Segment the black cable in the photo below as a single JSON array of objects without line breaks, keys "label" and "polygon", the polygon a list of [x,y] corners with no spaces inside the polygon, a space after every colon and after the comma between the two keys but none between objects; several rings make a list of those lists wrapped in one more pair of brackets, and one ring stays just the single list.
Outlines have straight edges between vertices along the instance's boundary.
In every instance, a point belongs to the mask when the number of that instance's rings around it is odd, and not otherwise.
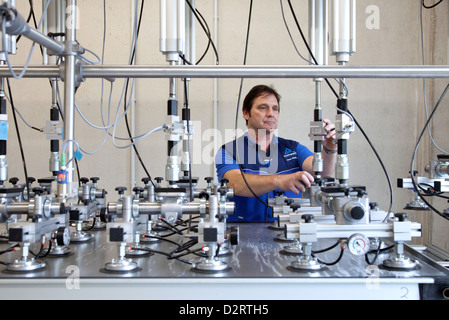
[{"label": "black cable", "polygon": [[179,253],[186,250],[190,249],[190,248],[198,243],[197,239],[191,239],[191,240],[181,245],[178,245],[178,248],[177,248],[170,252],[172,253],[170,254]]},{"label": "black cable", "polygon": [[[394,248],[396,246],[394,245],[390,245],[390,246],[380,249],[379,252],[382,252],[390,250]],[[377,248],[376,250],[371,250],[366,254],[371,254],[377,252]]]},{"label": "black cable", "polygon": [[152,253],[155,253],[167,256],[170,259],[175,259],[184,263],[188,264],[193,265],[194,263],[169,254],[165,252],[148,248],[138,247],[131,247],[131,251],[132,250],[138,251],[136,250],[144,251]]},{"label": "black cable", "polygon": [[[36,16],[35,16],[33,0],[29,0],[30,10],[29,14],[27,18],[26,23],[29,23],[31,19],[32,17],[35,29],[38,29],[38,25],[36,20]],[[42,55],[43,53],[43,49],[41,45],[39,45],[39,46],[41,53]],[[19,35],[16,40],[17,43],[21,38],[21,35]]]},{"label": "black cable", "polygon": [[442,3],[443,0],[439,0],[438,2],[434,4],[429,6],[425,5],[424,0],[422,0],[422,6],[427,9],[431,9],[437,6],[441,3]]},{"label": "black cable", "polygon": [[340,244],[340,243],[338,240],[335,244],[327,248],[319,250],[312,251],[312,253],[322,253],[330,250],[334,248]]},{"label": "black cable", "polygon": [[390,204],[389,209],[387,215],[384,220],[384,222],[392,211],[393,207],[394,199],[393,193],[394,194],[392,183],[390,177],[386,168],[381,158],[376,149],[358,122],[352,113],[348,109],[347,111],[352,117],[358,128],[367,141],[378,160],[383,170],[386,177],[389,188],[390,194]]},{"label": "black cable", "polygon": [[1,251],[0,250],[0,255],[10,252],[16,251],[15,250],[16,247],[20,247],[19,244],[16,244],[14,245],[13,246]]},{"label": "black cable", "polygon": [[144,238],[150,238],[159,240],[168,242],[177,246],[179,246],[179,244],[169,239],[166,239],[165,236],[146,235],[144,235]]},{"label": "black cable", "polygon": [[199,64],[202,60],[206,54],[210,45],[212,45],[214,51],[216,56],[216,63],[218,66],[219,62],[219,58],[218,51],[211,37],[210,29],[206,21],[199,11],[196,8],[194,9],[189,0],[185,0],[188,5],[190,9],[195,16],[200,25],[205,33],[209,41],[208,40],[208,45],[206,50],[203,54],[201,58],[195,64]]},{"label": "black cable", "polygon": [[169,230],[170,230],[176,234],[182,234],[177,228],[167,221],[165,219],[161,218],[160,217],[160,221],[164,222]]},{"label": "black cable", "polygon": [[[388,217],[392,210],[394,198],[393,193],[393,189],[390,177],[383,162],[374,146],[352,113],[348,109],[347,111],[352,117],[356,125],[361,132],[364,137],[367,141],[378,160],[383,170],[386,177],[389,188],[390,194],[390,204],[388,212],[384,220],[385,221]],[[290,0],[288,0],[289,7],[292,14],[297,27],[300,33],[304,43],[309,53],[316,65],[318,64],[313,54],[303,33]],[[331,90],[338,99],[339,97],[337,93],[332,86],[329,81],[325,78],[325,80]],[[380,242],[376,255],[372,263],[368,262],[368,257],[366,256],[366,260],[369,264],[373,264],[376,260],[380,250],[380,246],[382,242]]]},{"label": "black cable", "polygon": [[[260,202],[267,208],[273,211],[273,207],[268,204],[268,199],[266,203],[256,194],[250,186],[246,179],[242,166],[239,160],[239,153],[238,148],[237,133],[239,114],[239,110],[242,91],[243,83],[244,78],[241,78],[239,90],[237,106],[236,110],[235,129],[235,133],[236,155],[236,161],[239,167],[240,172],[243,179],[248,189],[256,199]],[[248,19],[246,38],[243,65],[246,65],[247,56],[249,39],[250,30],[252,13],[253,2],[254,1],[250,0],[250,5]],[[265,220],[268,220],[268,211],[265,217]]]},{"label": "black cable", "polygon": [[43,251],[45,243],[41,243],[41,245],[38,253],[36,254],[35,254],[30,250],[29,250],[31,254],[35,256],[35,259],[38,259],[41,255]]},{"label": "black cable", "polygon": [[25,177],[25,181],[27,188],[27,195],[28,201],[30,198],[30,183],[28,179],[28,174],[26,162],[24,153],[23,148],[22,140],[21,139],[19,127],[17,121],[13,98],[12,96],[10,83],[9,78],[6,79],[7,83],[8,89],[11,105],[12,112],[16,130],[17,137],[21,154],[22,161],[24,172]]},{"label": "black cable", "polygon": [[[319,259],[317,259],[318,261],[319,262],[327,266],[331,266],[336,264],[340,262],[342,258],[345,251],[345,250],[344,246],[341,246],[340,253],[336,260],[333,262],[325,262]],[[339,244],[337,241],[337,244],[331,247],[334,247]],[[312,256],[314,256],[313,253]]]},{"label": "black cable", "polygon": [[193,187],[192,178],[192,166],[191,162],[190,143],[190,117],[189,100],[188,96],[189,96],[187,81],[188,81],[185,77],[184,80],[184,84],[185,102],[185,106],[186,112],[185,114],[187,119],[185,119],[187,123],[187,142],[188,146],[189,166],[188,174],[189,184],[189,188],[190,202],[194,201]]},{"label": "black cable", "polygon": [[[386,176],[389,187],[390,193],[390,205],[388,213],[385,220],[392,211],[393,203],[393,189],[392,185],[391,180],[385,166],[378,153],[374,146],[356,119],[353,115],[348,109],[347,111],[352,117],[356,125],[359,129],[364,137],[367,141],[378,160]],[[288,0],[289,7],[297,27],[300,33],[304,43],[309,53],[316,65],[318,65],[317,61],[315,58],[313,53],[310,48],[298,21],[294,10],[290,0]],[[339,97],[338,95],[328,80],[325,77],[325,80],[331,90],[338,99]]]},{"label": "black cable", "polygon": [[[381,249],[382,243],[383,243],[381,239],[379,237],[379,244],[376,250],[369,251],[369,252],[365,254],[365,260],[368,265],[374,265],[381,251],[385,251],[391,249],[391,247],[387,248]],[[369,261],[369,259],[368,254],[372,254],[374,253],[375,255],[372,261]]]},{"label": "black cable", "polygon": [[[424,196],[438,197],[440,198],[449,200],[449,198],[448,196],[444,196],[442,195],[446,192],[439,191],[441,192],[434,191],[434,187],[428,184],[423,183],[419,183],[418,186],[418,187],[425,193],[421,195]],[[427,189],[424,188],[420,185],[424,185],[428,187]]]},{"label": "black cable", "polygon": [[438,210],[431,205],[422,195],[415,180],[413,173],[414,171],[414,163],[416,155],[416,153],[422,138],[430,122],[441,103],[449,88],[449,84],[448,84],[439,99],[434,109],[430,115],[417,141],[412,158],[410,168],[410,172],[411,180],[415,190],[417,193],[428,207],[440,216],[447,220],[449,220],[449,215],[443,213]]},{"label": "black cable", "polygon": [[[30,23],[29,22],[32,16],[32,14],[34,14],[33,4],[32,1],[34,0],[29,0],[30,8],[30,10],[28,16],[26,20],[26,23]],[[18,35],[16,39],[16,43],[18,43],[22,36],[23,35]]]},{"label": "black cable", "polygon": [[[138,159],[142,167],[153,186],[155,187],[155,184],[142,159],[140,154],[134,141],[132,138],[132,134],[130,129],[128,120],[127,113],[125,113],[125,122],[128,134],[132,143],[133,148]],[[145,0],[142,0],[142,4],[140,10],[138,25],[136,33],[136,37],[132,54],[130,65],[132,65],[136,56],[136,51],[138,36],[139,36],[142,19]],[[126,78],[125,83],[126,88],[125,90],[124,103],[124,107],[126,111],[127,102],[128,88],[129,82],[129,78]]]}]

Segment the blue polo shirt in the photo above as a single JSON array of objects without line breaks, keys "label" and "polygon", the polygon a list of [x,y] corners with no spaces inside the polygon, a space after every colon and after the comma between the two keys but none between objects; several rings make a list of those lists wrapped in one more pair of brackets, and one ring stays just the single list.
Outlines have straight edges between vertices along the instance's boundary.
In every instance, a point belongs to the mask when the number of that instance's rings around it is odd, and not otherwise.
[{"label": "blue polo shirt", "polygon": [[[260,149],[258,144],[256,143],[246,134],[237,139],[237,144],[235,140],[223,145],[217,153],[215,161],[218,179],[221,180],[226,172],[235,169],[239,169],[238,163],[241,164],[243,172],[249,174],[269,175],[278,174],[289,174],[303,170],[302,165],[303,161],[314,154],[308,148],[295,141],[273,136],[272,142],[267,152]],[[269,209],[255,197],[248,197],[236,196],[230,200],[235,202],[235,214],[229,216],[228,221],[272,221],[276,219],[272,217],[271,209]],[[259,198],[266,203],[269,198],[274,198],[276,190],[259,196]],[[283,193],[289,198],[296,198],[302,196],[294,194],[291,190]]]}]

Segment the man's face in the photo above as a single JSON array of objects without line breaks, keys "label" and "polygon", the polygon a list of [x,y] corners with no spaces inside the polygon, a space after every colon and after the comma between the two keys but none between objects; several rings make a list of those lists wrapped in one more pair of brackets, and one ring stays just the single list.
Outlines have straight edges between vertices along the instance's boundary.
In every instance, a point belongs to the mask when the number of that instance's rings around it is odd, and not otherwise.
[{"label": "man's face", "polygon": [[273,94],[264,94],[264,95],[257,97],[254,101],[251,109],[249,113],[245,111],[243,113],[244,118],[248,121],[248,129],[253,129],[257,131],[263,129],[268,133],[273,131],[277,128],[279,116],[279,106],[278,102],[276,98]]}]

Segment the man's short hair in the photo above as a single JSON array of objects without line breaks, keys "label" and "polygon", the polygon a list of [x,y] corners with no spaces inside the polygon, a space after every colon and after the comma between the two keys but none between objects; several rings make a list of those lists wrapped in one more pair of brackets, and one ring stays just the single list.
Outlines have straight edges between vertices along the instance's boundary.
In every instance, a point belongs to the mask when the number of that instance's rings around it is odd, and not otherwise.
[{"label": "man's short hair", "polygon": [[[252,106],[256,98],[262,96],[271,94],[275,96],[278,102],[279,105],[280,103],[281,97],[277,91],[272,87],[265,85],[257,85],[252,88],[248,93],[245,98],[243,103],[242,110],[244,112],[250,113]],[[248,122],[246,119],[246,124],[248,124]]]}]

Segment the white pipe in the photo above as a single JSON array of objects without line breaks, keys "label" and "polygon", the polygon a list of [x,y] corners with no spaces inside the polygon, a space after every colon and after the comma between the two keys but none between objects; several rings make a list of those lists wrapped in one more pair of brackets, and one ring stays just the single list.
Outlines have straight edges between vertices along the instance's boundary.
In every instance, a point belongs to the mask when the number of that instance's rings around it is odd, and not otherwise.
[{"label": "white pipe", "polygon": [[[134,148],[130,148],[131,152],[130,153],[130,163],[131,161],[130,170],[130,190],[132,190],[136,184],[136,156]],[[131,134],[134,138],[135,134],[135,125],[136,127],[135,118],[135,109],[136,105],[135,100],[135,94],[136,86],[134,86],[134,90],[131,90],[130,103],[131,103],[130,107],[131,117]],[[131,35],[130,39],[134,39],[134,28],[137,17],[133,14],[137,11],[136,5],[136,1],[131,1]],[[135,61],[137,65],[137,49],[135,52]],[[136,49],[137,47],[137,41],[136,43]],[[133,45],[131,42],[131,47]]]},{"label": "white pipe", "polygon": [[[218,125],[218,78],[214,78],[213,82],[214,90],[213,88],[214,95],[213,100],[213,109],[214,133],[214,156],[218,150],[218,139],[217,135]],[[218,13],[218,0],[214,0],[214,36],[213,41],[218,49],[218,20],[219,22]],[[213,176],[216,183],[217,175],[214,165],[211,168],[212,171],[211,176]]]},{"label": "white pipe", "polygon": [[[133,66],[125,65],[108,66],[96,65],[83,65],[81,71],[83,79],[94,78],[174,78],[267,78],[315,78],[319,77],[330,78],[355,78],[376,79],[387,78],[391,79],[420,78],[449,78],[449,65],[402,65],[380,66],[300,66],[272,65],[268,66],[246,65],[236,65],[172,66],[146,65]],[[29,66],[23,78],[51,78],[60,77],[62,69],[55,66]],[[8,66],[0,66],[0,77],[12,78]],[[18,73],[23,70],[23,66],[12,66],[13,71]]]},{"label": "white pipe", "polygon": [[[75,79],[76,73],[75,69],[76,53],[70,52],[65,55],[65,69],[64,92],[64,137],[65,141],[68,141],[67,146],[67,156],[66,160],[71,163],[67,163],[67,181],[70,187],[73,180],[74,161],[70,161],[74,156],[74,150],[73,145],[75,125],[75,110],[74,106],[75,102]],[[71,0],[67,5],[66,15],[68,23],[66,26],[66,46],[69,47],[76,41],[76,33],[77,9],[77,0]]]}]

